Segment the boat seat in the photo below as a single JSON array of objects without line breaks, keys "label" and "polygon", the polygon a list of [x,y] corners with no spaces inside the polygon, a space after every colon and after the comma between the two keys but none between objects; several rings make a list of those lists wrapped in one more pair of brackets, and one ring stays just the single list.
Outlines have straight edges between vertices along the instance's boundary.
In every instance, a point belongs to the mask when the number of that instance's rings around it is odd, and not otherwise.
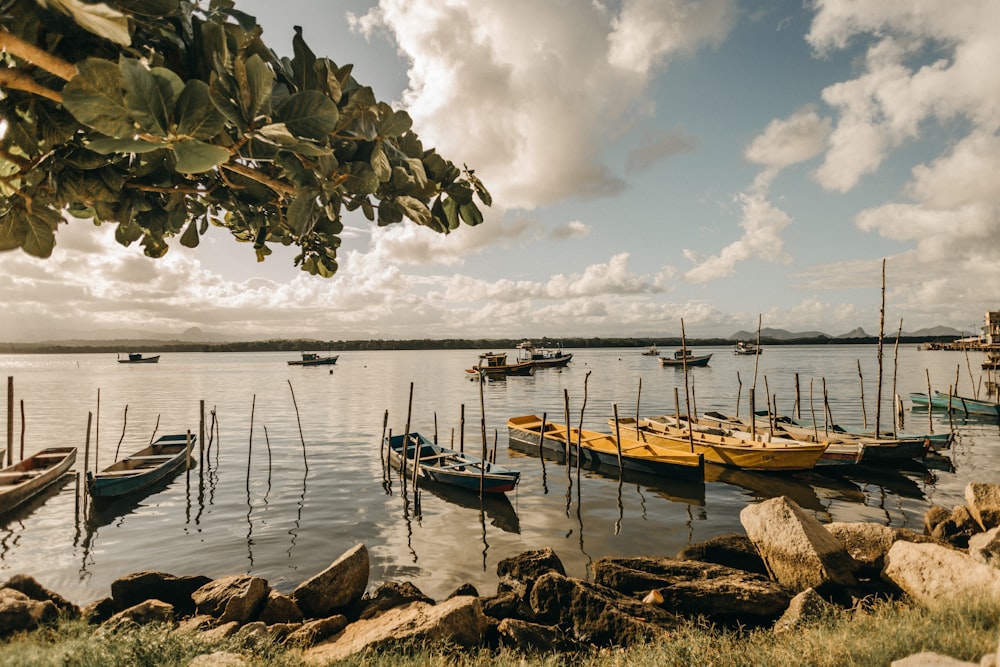
[{"label": "boat seat", "polygon": [[150,468],[136,468],[134,469],[110,471],[104,471],[97,474],[96,477],[99,478],[123,476],[137,475],[143,473],[149,472]]},{"label": "boat seat", "polygon": [[159,461],[170,459],[175,457],[179,454],[164,454],[144,455],[130,456],[125,459],[128,460],[137,461],[150,460],[161,460]]},{"label": "boat seat", "polygon": [[47,453],[40,453],[34,454],[32,458],[59,459],[65,458],[68,454],[68,452],[51,452]]},{"label": "boat seat", "polygon": [[42,474],[45,470],[32,469],[34,470],[18,471],[4,472],[0,472],[0,477],[5,478],[16,478],[24,476],[32,477],[37,476]]},{"label": "boat seat", "polygon": [[468,467],[477,469],[481,467],[478,463],[472,462],[463,462],[445,466],[441,466],[437,469],[455,469],[463,467]]}]

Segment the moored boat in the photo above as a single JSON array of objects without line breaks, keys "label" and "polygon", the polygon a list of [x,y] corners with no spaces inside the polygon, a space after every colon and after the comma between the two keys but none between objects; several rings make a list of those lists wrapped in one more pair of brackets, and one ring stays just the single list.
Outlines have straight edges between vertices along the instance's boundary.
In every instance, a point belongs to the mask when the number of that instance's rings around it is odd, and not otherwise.
[{"label": "moored boat", "polygon": [[615,435],[570,427],[567,440],[567,426],[559,424],[546,422],[543,438],[541,419],[535,415],[524,415],[508,419],[508,437],[530,447],[566,454],[571,461],[578,455],[577,445],[579,445],[579,458],[583,461],[626,470],[680,479],[704,481],[704,458],[701,454],[681,451],[622,437],[620,443]]},{"label": "moored boat", "polygon": [[958,414],[985,416],[995,418],[1000,418],[1000,402],[991,401],[946,394],[935,390],[930,399],[926,393],[915,392],[909,394],[911,402],[915,407],[921,407],[933,409],[941,409],[948,410],[950,405],[951,412]]},{"label": "moored boat", "polygon": [[310,352],[301,352],[301,360],[291,360],[287,362],[290,365],[306,366],[306,367],[337,364],[336,363],[340,355],[320,356],[319,354]]},{"label": "moored boat", "polygon": [[114,463],[98,473],[87,472],[87,488],[92,497],[97,498],[117,497],[143,490],[180,468],[186,460],[188,447],[194,447],[198,437],[193,434],[175,434],[162,436],[146,447]]},{"label": "moored boat", "polygon": [[488,352],[479,355],[479,362],[473,368],[465,369],[467,373],[480,375],[480,379],[501,380],[510,375],[518,376],[533,375],[534,365],[529,362],[517,362],[513,364],[507,364],[507,354]]},{"label": "moored boat", "polygon": [[474,456],[438,445],[419,433],[412,431],[407,439],[403,434],[384,438],[389,452],[389,466],[395,469],[401,468],[411,478],[416,464],[418,478],[477,492],[481,489],[485,493],[503,493],[515,489],[520,477],[519,471],[498,465]]},{"label": "moored boat", "polygon": [[762,354],[763,350],[755,344],[741,340],[737,342],[734,348],[734,354],[739,355],[757,355]]},{"label": "moored boat", "polygon": [[72,466],[76,458],[77,449],[73,447],[54,447],[44,449],[12,465],[0,470],[0,515],[9,512],[38,494],[62,477]]},{"label": "moored boat", "polygon": [[642,352],[642,355],[647,356],[659,356],[659,351],[655,343],[649,347],[646,351]]},{"label": "moored boat", "polygon": [[117,359],[118,363],[128,364],[145,363],[159,363],[160,355],[145,357],[140,353],[128,353],[126,357]]},{"label": "moored boat", "polygon": [[[640,419],[638,425],[633,417],[618,418],[617,427],[624,437],[643,441],[682,451],[693,451],[703,454],[707,463],[712,463],[749,470],[766,471],[795,471],[812,469],[826,448],[826,443],[808,443],[788,438],[775,437],[762,433],[751,439],[747,433],[724,428],[707,426],[682,420],[680,424],[674,418],[662,416]],[[616,428],[615,421],[612,417],[608,422],[613,432]]]},{"label": "moored boat", "polygon": [[713,354],[711,353],[700,355],[694,355],[690,349],[684,348],[678,348],[674,353],[672,357],[659,356],[661,365],[672,367],[680,367],[684,366],[691,367],[698,367],[707,366]]},{"label": "moored boat", "polygon": [[518,362],[530,362],[535,368],[541,368],[564,367],[572,360],[573,353],[564,353],[560,347],[555,348],[541,347],[537,347],[530,341],[525,340],[517,345],[518,357]]}]

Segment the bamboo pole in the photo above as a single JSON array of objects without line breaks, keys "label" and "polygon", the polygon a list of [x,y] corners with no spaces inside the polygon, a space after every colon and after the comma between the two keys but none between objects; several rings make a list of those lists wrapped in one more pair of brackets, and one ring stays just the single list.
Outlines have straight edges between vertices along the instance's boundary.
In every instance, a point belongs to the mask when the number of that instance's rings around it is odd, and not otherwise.
[{"label": "bamboo pole", "polygon": [[402,483],[402,490],[404,497],[406,490],[406,483],[405,464],[408,458],[412,410],[413,390],[414,386],[412,380],[409,387],[409,394],[406,423],[402,441],[400,465],[400,472]]},{"label": "bamboo pole", "polygon": [[[100,469],[98,460],[99,452],[100,417],[100,397],[101,391],[98,387],[97,392],[96,421],[95,426],[94,468],[96,470]],[[20,457],[23,459],[23,450]]]},{"label": "bamboo pole", "polygon": [[929,429],[929,433],[933,434],[932,405],[931,380],[930,382],[929,369],[925,368],[925,372],[927,380],[927,388],[928,410]]},{"label": "bamboo pole", "polygon": [[795,395],[794,412],[796,419],[801,419],[800,389],[799,373],[796,372],[794,375],[794,383]]},{"label": "bamboo pole", "polygon": [[584,388],[584,397],[580,412],[580,417],[578,430],[577,447],[577,484],[578,494],[580,491],[580,483],[582,463],[582,434],[584,422],[584,414],[588,399],[588,383],[589,377],[592,371],[588,370],[585,375]]},{"label": "bamboo pole", "polygon": [[117,447],[115,452],[114,461],[117,461],[119,454],[121,445],[125,436],[127,421],[127,417],[128,403],[125,406],[123,417],[123,427],[121,436]]},{"label": "bamboo pole", "polygon": [[691,411],[691,400],[688,388],[688,371],[687,364],[686,339],[684,321],[681,317],[682,351],[684,380],[686,396],[686,405],[688,425],[688,435],[690,451],[694,453],[693,430],[693,425]]},{"label": "bamboo pole", "polygon": [[90,449],[91,427],[93,415],[93,412],[88,412],[88,416],[86,436],[85,444],[84,461],[83,474],[84,472],[85,477],[89,470],[89,455]]},{"label": "bamboo pole", "polygon": [[546,426],[547,412],[543,412],[539,441],[539,456],[543,473],[543,481],[545,477],[545,464],[543,452],[544,446],[545,428]]},{"label": "bamboo pole", "polygon": [[[768,421],[768,433],[773,440],[774,434],[774,423],[773,416],[774,412],[772,412],[771,399],[767,377],[765,374],[764,378],[766,398],[766,405]],[[756,420],[756,415],[754,414],[750,416],[752,420]]]},{"label": "bamboo pole", "polygon": [[810,378],[810,389],[809,393],[810,401],[810,408],[814,431],[814,439],[819,443],[818,432],[818,425],[815,416],[815,411],[813,397],[813,378]]},{"label": "bamboo pole", "polygon": [[385,464],[385,439],[388,421],[389,413],[387,408],[384,412],[382,431],[382,435],[380,439],[380,461],[384,467]]},{"label": "bamboo pole", "polygon": [[494,437],[492,449],[490,455],[490,464],[496,464],[496,459],[498,440],[498,429],[494,429]]},{"label": "bamboo pole", "polygon": [[[202,398],[199,403],[200,418],[199,423],[199,471],[204,470],[205,458],[205,440],[206,436],[205,421],[205,402]],[[270,469],[270,462],[269,464],[269,471]]]},{"label": "bamboo pole", "polygon": [[484,382],[479,382],[479,390],[481,413],[481,421],[482,459],[481,463],[480,482],[480,498],[482,499],[484,494],[487,444],[485,413],[484,390],[483,388]]},{"label": "bamboo pole", "polygon": [[7,436],[6,440],[7,444],[6,450],[7,466],[12,465],[13,436],[13,416],[14,394],[14,380],[13,376],[8,376],[7,391]]},{"label": "bamboo pole", "polygon": [[638,383],[638,387],[636,405],[636,420],[635,424],[636,426],[637,440],[645,441],[644,433],[641,432],[639,428],[640,412],[640,403],[642,384],[642,380],[640,376]]},{"label": "bamboo pole", "polygon": [[860,359],[857,359],[857,364],[860,387],[860,392],[861,406],[863,418],[863,425],[866,430],[868,426],[865,403],[863,378]]},{"label": "bamboo pole", "polygon": [[[617,456],[620,474],[623,474],[623,468],[621,442],[620,427],[618,419],[618,408],[617,403],[613,403],[613,411],[615,422]],[[638,433],[638,420],[636,423],[636,429]]]},{"label": "bamboo pole", "polygon": [[742,383],[739,371],[737,371],[738,391],[736,401],[736,412],[735,417],[738,418],[739,416],[739,410],[742,388]]},{"label": "bamboo pole", "polygon": [[190,473],[190,466],[192,446],[192,437],[191,430],[187,428],[186,435],[186,450],[185,448],[186,472],[189,481]]},{"label": "bamboo pole", "polygon": [[434,434],[434,438],[433,440],[434,444],[438,444],[438,423],[437,414],[435,410],[433,413]]},{"label": "bamboo pole", "polygon": [[155,438],[158,428],[160,419],[160,415],[158,413],[156,422],[154,426],[154,429],[151,435],[150,442],[150,446],[151,446]]},{"label": "bamboo pole", "polygon": [[250,497],[250,479],[252,455],[252,439],[254,422],[255,406],[255,393],[252,397],[252,404],[250,426],[250,431],[248,441],[247,475],[246,480],[246,486],[248,497]]},{"label": "bamboo pole", "polygon": [[566,424],[566,433],[564,446],[566,466],[567,466],[567,477],[569,480],[571,465],[570,447],[571,441],[571,428],[568,389],[564,389],[564,416]]},{"label": "bamboo pole", "polygon": [[25,416],[24,401],[22,398],[20,401],[21,427],[20,436],[20,460],[24,459],[25,430]]},{"label": "bamboo pole", "polygon": [[903,427],[903,421],[902,404],[897,391],[898,369],[898,354],[903,318],[900,319],[894,346],[893,375],[893,380],[892,391],[894,399],[894,421],[893,436],[897,438],[899,429]]},{"label": "bamboo pole", "polygon": [[877,352],[878,369],[877,382],[876,404],[875,427],[875,437],[877,440],[880,436],[881,402],[882,392],[883,370],[883,357],[885,310],[885,303],[886,281],[885,277],[886,269],[886,261],[883,257],[882,265],[881,282],[881,304],[879,334]]},{"label": "bamboo pole", "polygon": [[304,468],[308,473],[308,464],[306,452],[306,446],[302,429],[300,416],[298,406],[297,408],[297,403],[292,385],[289,378],[288,382],[295,411],[302,448]]},{"label": "bamboo pole", "polygon": [[825,437],[829,439],[829,428],[833,423],[832,412],[830,408],[826,383],[825,378],[822,378],[825,421]]},{"label": "bamboo pole", "polygon": [[460,423],[460,428],[459,451],[464,454],[464,440],[465,418],[465,404],[461,404]]}]

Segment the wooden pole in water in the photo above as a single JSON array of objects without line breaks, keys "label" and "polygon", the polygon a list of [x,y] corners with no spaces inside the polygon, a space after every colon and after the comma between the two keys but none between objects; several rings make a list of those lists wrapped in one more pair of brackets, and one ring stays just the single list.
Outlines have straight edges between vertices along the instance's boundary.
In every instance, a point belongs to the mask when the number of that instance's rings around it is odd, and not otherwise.
[{"label": "wooden pole in water", "polygon": [[479,382],[479,389],[481,413],[481,428],[482,456],[480,478],[480,498],[482,499],[484,494],[487,448],[487,438],[486,429],[485,410],[483,382]]},{"label": "wooden pole in water", "polygon": [[301,441],[304,465],[304,469],[308,472],[308,464],[306,452],[306,446],[302,429],[300,415],[292,385],[289,378],[288,382],[295,412]]},{"label": "wooden pole in water", "polygon": [[931,380],[930,382],[929,369],[925,368],[925,372],[927,380],[927,388],[928,410],[929,429],[929,433],[933,434],[932,405]]},{"label": "wooden pole in water", "polygon": [[860,359],[857,359],[857,364],[860,386],[860,390],[861,406],[863,418],[863,425],[866,430],[868,427],[867,418],[865,405],[863,377],[861,368]]},{"label": "wooden pole in water", "polygon": [[813,397],[813,378],[810,378],[810,406],[811,414],[814,430],[814,438],[818,443],[818,425],[815,417],[815,413]]},{"label": "wooden pole in water", "polygon": [[24,401],[22,398],[20,401],[21,427],[20,436],[20,460],[24,459],[25,428],[25,418]]},{"label": "wooden pole in water", "polygon": [[494,428],[494,439],[492,449],[490,455],[490,464],[496,464],[496,459],[498,440],[498,430]]},{"label": "wooden pole in water", "polygon": [[794,375],[795,397],[794,412],[796,419],[801,419],[800,389],[799,373],[798,375],[797,371]]},{"label": "wooden pole in water", "polygon": [[739,416],[739,410],[741,395],[742,387],[742,383],[739,371],[737,371],[738,390],[736,402],[736,412],[735,417],[738,418]]},{"label": "wooden pole in water", "polygon": [[14,380],[13,376],[8,376],[7,391],[7,445],[6,449],[7,459],[7,466],[12,465],[13,433],[13,415],[14,393]]},{"label": "wooden pole in water", "polygon": [[201,399],[199,404],[200,416],[198,441],[199,439],[199,469],[201,472],[204,468],[205,460],[205,441],[206,435],[205,420],[205,403],[204,399]]},{"label": "wooden pole in water", "polygon": [[822,378],[825,420],[825,437],[829,438],[829,430],[830,426],[833,422],[832,416],[832,412],[830,408],[825,378]]},{"label": "wooden pole in water", "polygon": [[571,432],[570,419],[569,402],[568,389],[564,389],[564,416],[566,423],[566,433],[564,446],[565,452],[565,458],[567,469],[567,478],[569,478],[571,466],[570,446],[571,444]]},{"label": "wooden pole in water", "polygon": [[679,390],[675,385],[674,389],[675,419],[677,428],[682,428],[681,423],[679,408]]},{"label": "wooden pole in water", "polygon": [[949,431],[952,433],[954,429],[953,424],[953,410],[952,412],[951,407],[953,392],[952,387],[953,386],[949,385],[948,396],[948,402],[949,408],[947,412],[949,420]]},{"label": "wooden pole in water", "polygon": [[434,444],[438,444],[438,423],[436,411],[435,410],[433,414],[434,428],[434,441],[433,439]]},{"label": "wooden pole in water", "polygon": [[895,438],[898,434],[898,429],[903,428],[903,414],[901,408],[902,404],[897,391],[898,359],[898,354],[899,344],[903,320],[901,317],[894,346],[893,375],[893,382],[892,389],[894,405],[894,422],[893,435]]},{"label": "wooden pole in water", "polygon": [[192,445],[192,436],[191,431],[189,428],[186,432],[186,448],[185,452],[186,456],[185,458],[187,475],[189,480]]},{"label": "wooden pole in water", "polygon": [[[100,415],[100,388],[97,388],[97,395],[96,417],[95,430],[94,464],[94,470],[100,470],[98,461],[99,451]],[[21,458],[23,459],[23,450]]]},{"label": "wooden pole in water", "polygon": [[413,388],[414,388],[412,380],[409,387],[409,394],[406,423],[402,441],[400,465],[400,472],[402,480],[402,489],[405,496],[406,484],[405,464],[408,458],[412,409]]},{"label": "wooden pole in water", "polygon": [[247,476],[246,483],[248,497],[249,499],[250,487],[250,478],[252,454],[252,438],[254,421],[255,405],[255,394],[252,395],[252,403],[250,427],[248,442]]},{"label": "wooden pole in water", "polygon": [[[639,377],[636,406],[636,420],[635,424],[637,437],[637,440],[645,441],[644,433],[639,429],[640,421],[640,403],[642,383],[641,377]],[[616,417],[616,424],[617,422],[617,415]]]},{"label": "wooden pole in water", "polygon": [[384,466],[385,456],[385,443],[386,431],[388,422],[389,412],[387,408],[384,413],[382,431],[382,435],[380,439],[380,460]]},{"label": "wooden pole in water", "polygon": [[749,420],[751,436],[751,441],[756,441],[756,407],[755,403],[756,399],[756,393],[755,386],[752,386],[749,391],[748,397],[749,401],[749,409],[750,411]]},{"label": "wooden pole in water", "polygon": [[465,417],[465,404],[461,404],[460,423],[460,438],[459,440],[460,452],[464,453],[464,439]]},{"label": "wooden pole in water", "polygon": [[[768,423],[768,431],[771,438],[774,438],[774,423],[773,416],[774,412],[772,412],[771,399],[767,376],[764,376],[766,399],[766,404]],[[751,419],[755,420],[755,414],[751,415]]]},{"label": "wooden pole in water", "polygon": [[878,367],[875,422],[875,438],[879,438],[880,427],[881,405],[883,373],[883,348],[885,312],[885,294],[886,290],[885,286],[886,282],[885,277],[886,261],[884,258],[882,262],[881,298],[880,321],[877,354]]},{"label": "wooden pole in water", "polygon": [[685,328],[683,318],[681,318],[682,349],[683,367],[684,380],[686,396],[686,409],[687,413],[689,446],[692,453],[694,452],[693,433],[693,424],[691,412],[691,399],[688,387],[688,375]]},{"label": "wooden pole in water", "polygon": [[89,456],[90,448],[91,426],[93,414],[94,413],[88,412],[88,417],[85,446],[84,461],[83,474],[86,475],[89,470]]},{"label": "wooden pole in water", "polygon": [[[617,403],[613,403],[613,411],[615,422],[615,431],[617,456],[620,472],[623,472],[622,452],[621,445],[620,425],[618,419],[618,408]],[[638,431],[638,422],[637,420],[636,425],[637,433]]]},{"label": "wooden pole in water", "polygon": [[540,429],[539,444],[539,456],[543,472],[544,474],[545,467],[543,451],[544,447],[544,441],[546,426],[547,412],[543,412],[543,415]]},{"label": "wooden pole in water", "polygon": [[579,494],[580,489],[579,482],[580,482],[582,462],[582,434],[584,422],[584,415],[588,397],[588,382],[591,372],[589,369],[585,375],[584,388],[584,399],[581,407],[577,441],[577,480],[578,484],[577,489]]}]

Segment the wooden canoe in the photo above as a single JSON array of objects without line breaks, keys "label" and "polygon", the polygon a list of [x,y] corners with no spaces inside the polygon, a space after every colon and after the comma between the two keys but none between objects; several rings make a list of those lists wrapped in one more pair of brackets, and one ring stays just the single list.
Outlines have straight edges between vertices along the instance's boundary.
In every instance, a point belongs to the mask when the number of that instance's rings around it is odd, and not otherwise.
[{"label": "wooden canoe", "polygon": [[[695,451],[703,454],[707,462],[748,470],[769,471],[788,471],[807,470],[813,468],[826,448],[826,443],[808,443],[785,438],[771,438],[764,433],[753,439],[747,433],[721,428],[709,428],[695,424],[690,433],[686,421],[679,427],[672,418],[662,417],[640,419],[637,430],[635,418],[619,418],[618,427],[623,436],[648,442],[679,451]],[[613,417],[608,423],[614,431],[615,423]]]},{"label": "wooden canoe", "polygon": [[384,438],[389,452],[390,467],[397,470],[401,469],[412,480],[414,463],[418,466],[418,480],[423,479],[472,491],[479,492],[481,487],[484,493],[502,493],[513,490],[519,481],[520,472],[490,462],[474,456],[438,445],[416,432],[411,432],[404,448],[404,438],[403,434]]},{"label": "wooden canoe", "polygon": [[44,449],[27,457],[19,462],[0,470],[0,515],[9,512],[30,499],[61,478],[74,464],[77,451],[76,447],[55,447]]},{"label": "wooden canoe", "polygon": [[87,489],[93,498],[110,498],[122,496],[143,490],[182,467],[186,460],[188,445],[193,448],[197,441],[197,435],[191,434],[189,444],[187,433],[162,436],[146,447],[114,463],[98,473],[87,472]]},{"label": "wooden canoe", "polygon": [[579,457],[582,461],[630,471],[687,480],[704,481],[704,458],[702,454],[681,451],[631,439],[621,438],[621,455],[619,464],[619,442],[615,435],[574,428],[569,428],[569,443],[567,447],[567,429],[565,425],[546,422],[544,435],[542,439],[542,420],[534,414],[508,418],[508,432],[509,438],[536,449],[540,446],[547,451],[567,454],[570,460],[576,458],[578,443],[580,448]]}]

